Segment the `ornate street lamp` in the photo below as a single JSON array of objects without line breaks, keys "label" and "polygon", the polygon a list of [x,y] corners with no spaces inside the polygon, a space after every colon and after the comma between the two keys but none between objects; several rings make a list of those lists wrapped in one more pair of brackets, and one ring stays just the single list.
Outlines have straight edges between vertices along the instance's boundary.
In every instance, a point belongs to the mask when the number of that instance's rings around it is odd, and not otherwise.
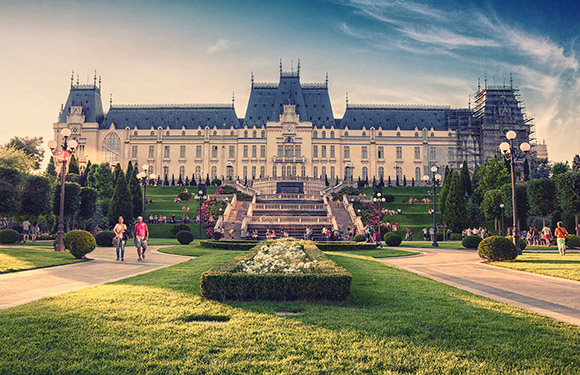
[{"label": "ornate street lamp", "polygon": [[59,219],[57,235],[57,243],[55,249],[56,251],[65,252],[65,247],[63,242],[64,232],[64,207],[65,187],[65,183],[67,164],[78,145],[77,141],[73,139],[68,140],[71,134],[71,129],[65,128],[60,132],[63,137],[63,143],[59,148],[56,141],[52,140],[48,142],[48,146],[53,154],[57,163],[61,163],[61,181],[60,204]]},{"label": "ornate street lamp", "polygon": [[203,223],[201,212],[201,208],[202,202],[208,199],[209,197],[203,193],[205,192],[201,190],[200,189],[194,198],[198,201],[199,208],[198,206],[199,224],[199,234],[198,239],[201,240],[202,234],[202,221]]},{"label": "ornate street lamp", "polygon": [[[432,166],[430,170],[431,170],[432,174],[433,196],[433,234],[434,232],[432,243],[432,247],[438,247],[437,237],[438,231],[437,227],[436,204],[436,187],[441,180],[441,175],[437,174],[438,168],[437,166]],[[424,175],[423,179],[427,184],[430,179],[428,175]]]},{"label": "ornate street lamp", "polygon": [[142,215],[141,215],[144,219],[145,221],[145,212],[146,192],[146,188],[151,180],[155,180],[158,176],[152,172],[148,177],[147,173],[150,167],[146,164],[142,165],[143,171],[139,173],[135,176],[139,179],[143,187],[142,206]]},{"label": "ornate street lamp", "polygon": [[379,214],[379,221],[378,225],[379,233],[379,241],[382,241],[383,237],[382,239],[381,227],[382,219],[381,202],[385,202],[387,200],[383,197],[381,192],[376,193],[376,197],[373,197],[373,202],[374,200],[375,204],[378,204]]},{"label": "ornate street lamp", "polygon": [[516,154],[518,150],[514,148],[513,141],[517,136],[517,132],[511,130],[506,133],[506,137],[510,142],[502,142],[499,147],[506,160],[510,162],[512,193],[513,223],[513,239],[517,254],[522,254],[519,242],[520,235],[519,224],[517,216],[517,210],[515,176],[514,168],[515,160],[519,158],[524,158],[531,147],[529,143],[525,142],[521,143],[520,146],[521,153]]}]

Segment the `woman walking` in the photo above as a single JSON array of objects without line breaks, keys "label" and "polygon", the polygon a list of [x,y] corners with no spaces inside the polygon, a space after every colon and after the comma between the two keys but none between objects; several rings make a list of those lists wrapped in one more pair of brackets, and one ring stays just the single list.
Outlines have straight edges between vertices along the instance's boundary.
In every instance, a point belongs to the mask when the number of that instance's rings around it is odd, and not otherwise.
[{"label": "woman walking", "polygon": [[562,220],[557,223],[557,227],[555,230],[555,235],[557,239],[557,243],[559,252],[561,256],[564,256],[566,251],[566,245],[565,240],[568,233],[566,229],[563,225],[563,224]]},{"label": "woman walking", "polygon": [[122,216],[120,216],[117,223],[114,228],[114,230],[116,241],[116,249],[117,261],[124,261],[125,244],[127,237],[127,227],[124,223],[124,220]]}]

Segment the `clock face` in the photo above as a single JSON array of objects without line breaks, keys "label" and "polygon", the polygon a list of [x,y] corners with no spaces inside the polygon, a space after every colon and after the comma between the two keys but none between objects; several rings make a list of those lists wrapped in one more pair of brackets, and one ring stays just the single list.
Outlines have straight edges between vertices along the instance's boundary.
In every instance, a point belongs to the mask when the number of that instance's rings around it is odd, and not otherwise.
[{"label": "clock face", "polygon": [[77,127],[73,127],[72,130],[73,133],[77,133],[78,132],[78,128]]},{"label": "clock face", "polygon": [[286,129],[287,132],[292,132],[292,127],[291,126],[287,126]]}]

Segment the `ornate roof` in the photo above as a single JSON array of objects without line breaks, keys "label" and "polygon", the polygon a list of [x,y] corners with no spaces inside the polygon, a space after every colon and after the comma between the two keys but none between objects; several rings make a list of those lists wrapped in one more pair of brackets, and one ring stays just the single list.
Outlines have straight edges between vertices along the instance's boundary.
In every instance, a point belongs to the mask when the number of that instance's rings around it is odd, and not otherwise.
[{"label": "ornate roof", "polygon": [[60,122],[65,123],[72,106],[82,106],[85,117],[85,122],[94,122],[101,123],[104,118],[100,90],[96,85],[80,85],[78,84],[71,87],[69,95],[60,117]]},{"label": "ornate roof", "polygon": [[455,111],[446,106],[426,106],[376,105],[349,105],[340,124],[340,128],[361,129],[365,126],[367,130],[373,127],[376,129],[381,128],[384,130],[394,130],[398,128],[402,130],[426,129],[444,130],[448,129],[447,118],[449,112]]}]

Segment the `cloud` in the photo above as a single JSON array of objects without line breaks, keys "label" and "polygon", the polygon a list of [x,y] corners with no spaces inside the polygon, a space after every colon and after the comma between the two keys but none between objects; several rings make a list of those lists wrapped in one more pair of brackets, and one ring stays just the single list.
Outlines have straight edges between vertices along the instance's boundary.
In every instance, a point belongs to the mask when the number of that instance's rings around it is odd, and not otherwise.
[{"label": "cloud", "polygon": [[427,32],[419,32],[413,27],[405,27],[400,30],[404,35],[420,42],[444,46],[448,48],[452,48],[465,46],[484,47],[499,47],[500,45],[498,42],[490,39],[486,39],[476,38],[458,34],[446,29],[433,28]]},{"label": "cloud", "polygon": [[223,51],[229,48],[230,44],[230,41],[222,38],[220,38],[216,43],[207,47],[207,52],[211,54]]}]

